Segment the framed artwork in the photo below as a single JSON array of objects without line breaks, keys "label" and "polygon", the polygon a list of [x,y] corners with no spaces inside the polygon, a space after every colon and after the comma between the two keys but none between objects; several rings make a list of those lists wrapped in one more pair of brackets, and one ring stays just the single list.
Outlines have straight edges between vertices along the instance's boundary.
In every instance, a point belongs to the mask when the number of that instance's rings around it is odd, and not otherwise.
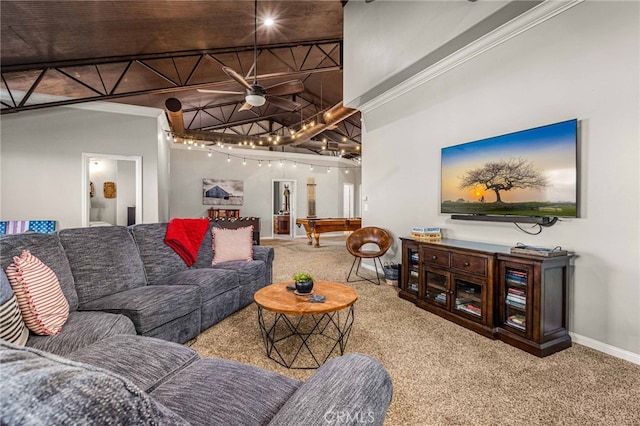
[{"label": "framed artwork", "polygon": [[205,179],[203,181],[203,205],[243,205],[243,200],[244,186],[242,180],[220,179]]}]

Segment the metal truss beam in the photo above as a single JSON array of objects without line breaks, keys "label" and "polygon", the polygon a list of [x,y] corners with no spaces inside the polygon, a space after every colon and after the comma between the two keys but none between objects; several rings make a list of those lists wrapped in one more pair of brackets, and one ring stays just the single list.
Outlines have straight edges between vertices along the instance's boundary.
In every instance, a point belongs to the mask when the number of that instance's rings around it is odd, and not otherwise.
[{"label": "metal truss beam", "polygon": [[[222,65],[239,66],[245,69],[246,61],[241,56],[252,50],[253,45],[231,49],[219,49],[185,52],[170,52],[151,55],[99,58],[41,64],[10,65],[1,67],[1,79],[3,94],[0,106],[1,114],[58,106],[152,94],[174,93],[181,90],[189,90],[233,83],[233,80],[213,80],[205,70],[215,64],[218,69]],[[342,69],[342,39],[262,46],[258,48],[259,57],[274,59],[279,66],[279,71],[258,75],[261,80],[285,76],[292,77]],[[135,87],[126,86],[127,81],[136,81]],[[60,96],[55,100],[51,100],[51,96]],[[36,93],[49,96],[32,96]],[[70,92],[73,98],[68,98]]]}]

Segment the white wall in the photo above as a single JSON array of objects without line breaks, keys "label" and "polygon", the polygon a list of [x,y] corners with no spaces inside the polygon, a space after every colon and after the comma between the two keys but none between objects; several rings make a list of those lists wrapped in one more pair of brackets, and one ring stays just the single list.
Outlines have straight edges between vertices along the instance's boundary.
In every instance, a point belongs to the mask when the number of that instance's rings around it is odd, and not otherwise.
[{"label": "white wall", "polygon": [[[398,237],[408,235],[411,226],[442,226],[447,237],[512,245],[518,242],[542,246],[561,246],[577,253],[570,290],[569,327],[576,341],[636,362],[640,359],[640,269],[639,146],[640,134],[639,3],[586,1],[388,102],[364,112],[362,183],[364,196],[368,196],[368,211],[363,213],[363,221],[388,228]],[[458,222],[438,213],[440,178],[440,148],[564,120],[578,118],[581,126],[581,219],[566,219],[536,236],[527,235],[509,224],[478,222]],[[395,21],[384,21],[385,34],[391,38],[397,27],[421,26],[421,17],[412,14],[412,2],[399,2]],[[345,9],[345,33],[353,36],[345,41],[345,51],[358,50],[377,29],[350,31],[352,11],[350,2]],[[345,89],[361,77],[345,69]],[[419,36],[429,41],[431,34],[425,26]],[[364,69],[373,68],[377,59],[359,65]],[[392,254],[399,261],[397,248]],[[395,39],[398,45],[405,40]]]},{"label": "white wall", "polygon": [[[349,24],[344,27],[344,40],[358,39],[357,45],[346,41],[344,48],[344,68],[360,78],[350,79],[349,86],[344,87],[344,99],[347,104],[411,65],[417,62],[424,56],[470,28],[509,2],[505,0],[497,0],[473,3],[467,1],[435,0],[410,2],[413,19],[418,19],[421,25],[394,25],[391,32],[388,22],[402,22],[406,16],[406,1],[379,1],[367,3],[361,1],[351,2],[348,16]],[[359,36],[364,33],[368,34],[366,38]],[[427,30],[430,37],[423,36]]]},{"label": "white wall", "polygon": [[[354,162],[334,157],[323,157],[316,155],[270,152],[235,149],[230,151],[231,161],[227,161],[228,152],[221,153],[215,152],[210,158],[205,150],[172,149],[171,154],[171,172],[170,217],[205,217],[209,208],[214,206],[202,204],[202,179],[208,178],[244,180],[244,204],[240,206],[232,206],[228,208],[239,208],[241,216],[261,217],[261,237],[269,237],[273,236],[272,217],[272,195],[273,179],[290,179],[296,181],[296,199],[290,199],[292,207],[294,203],[298,217],[305,217],[307,212],[306,186],[308,177],[314,177],[316,185],[316,211],[318,217],[342,217],[342,181],[353,182],[358,188],[360,176],[359,169]],[[305,235],[304,230],[296,228],[296,235]],[[248,161],[246,166],[241,165],[244,157]],[[344,173],[346,166],[351,168],[349,174]],[[258,166],[257,159],[263,159],[262,166]],[[311,172],[309,164],[316,165]],[[278,165],[283,158],[283,166]],[[327,167],[332,169],[327,174]],[[272,165],[268,167],[269,159]]]},{"label": "white wall", "polygon": [[155,222],[166,219],[159,207],[159,194],[168,189],[161,187],[158,177],[168,164],[159,163],[159,144],[167,145],[164,136],[158,129],[158,122],[164,115],[163,110],[104,103],[96,103],[70,107],[59,107],[2,115],[0,158],[2,166],[0,219],[5,220],[23,220],[52,219],[57,221],[58,229],[82,226],[82,198],[87,195],[82,193],[82,153],[143,156],[143,222]]}]

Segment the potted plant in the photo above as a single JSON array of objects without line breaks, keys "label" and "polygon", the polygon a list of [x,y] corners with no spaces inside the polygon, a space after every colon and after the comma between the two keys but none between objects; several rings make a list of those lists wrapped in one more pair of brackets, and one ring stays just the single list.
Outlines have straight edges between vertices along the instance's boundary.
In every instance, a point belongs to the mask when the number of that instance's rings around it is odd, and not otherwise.
[{"label": "potted plant", "polygon": [[298,272],[293,275],[293,280],[295,281],[295,285],[296,291],[300,294],[308,294],[312,292],[314,281],[313,283],[313,278],[309,273],[303,272]]}]

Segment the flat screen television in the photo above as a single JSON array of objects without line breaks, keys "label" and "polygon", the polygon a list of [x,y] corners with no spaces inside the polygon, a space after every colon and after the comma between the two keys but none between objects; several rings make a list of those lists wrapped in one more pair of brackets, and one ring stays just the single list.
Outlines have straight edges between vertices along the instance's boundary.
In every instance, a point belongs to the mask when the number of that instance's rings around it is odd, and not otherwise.
[{"label": "flat screen television", "polygon": [[510,221],[518,221],[511,216],[530,217],[578,217],[578,135],[577,120],[573,119],[526,130],[443,148],[441,152],[441,214],[452,214],[454,219],[489,220],[502,217]]}]

